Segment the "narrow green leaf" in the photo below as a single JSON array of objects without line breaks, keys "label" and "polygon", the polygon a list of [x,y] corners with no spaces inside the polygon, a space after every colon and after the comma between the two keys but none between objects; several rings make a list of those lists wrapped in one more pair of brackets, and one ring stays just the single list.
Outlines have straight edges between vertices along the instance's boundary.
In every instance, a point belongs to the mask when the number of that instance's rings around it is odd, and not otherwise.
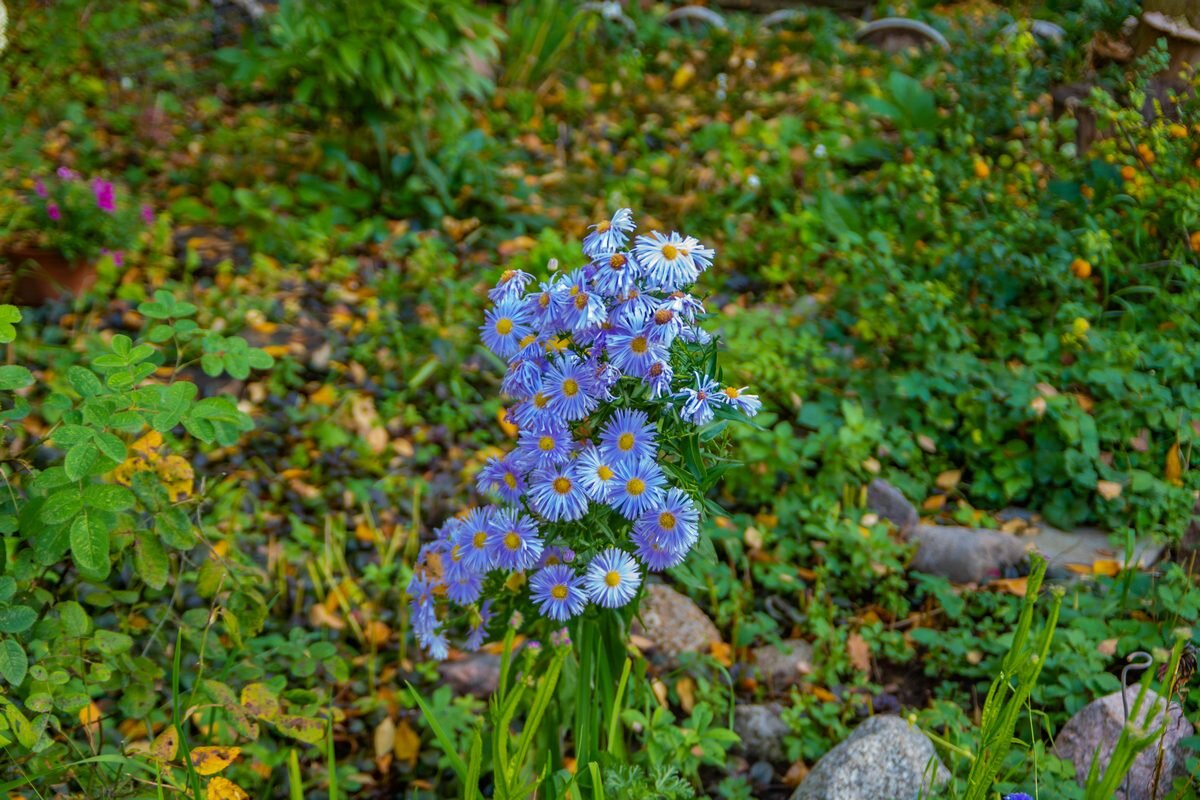
[{"label": "narrow green leaf", "polygon": [[447,733],[435,715],[411,683],[406,682],[411,695],[421,710],[443,749],[453,768],[461,780],[465,782],[467,775],[467,765],[457,751],[457,744]]}]

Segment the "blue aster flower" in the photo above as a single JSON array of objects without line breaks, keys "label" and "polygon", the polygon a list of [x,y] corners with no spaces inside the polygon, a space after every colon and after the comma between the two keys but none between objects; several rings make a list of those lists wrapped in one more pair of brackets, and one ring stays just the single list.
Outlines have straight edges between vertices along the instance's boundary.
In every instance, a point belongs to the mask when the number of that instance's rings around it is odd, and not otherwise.
[{"label": "blue aster flower", "polygon": [[410,598],[409,609],[410,622],[414,632],[419,638],[432,636],[440,626],[436,613],[436,602],[434,590],[438,585],[433,581],[421,570],[414,573],[407,588],[407,594]]},{"label": "blue aster flower", "polygon": [[535,280],[534,276],[520,270],[506,270],[500,277],[495,287],[488,292],[488,297],[495,303],[501,303],[505,301],[520,299],[527,286]]},{"label": "blue aster flower", "polygon": [[510,453],[501,458],[490,457],[478,474],[476,480],[477,490],[482,494],[496,494],[507,503],[514,504],[518,503],[526,488],[526,482],[514,453]]},{"label": "blue aster flower", "polygon": [[603,452],[614,461],[652,459],[656,454],[656,427],[649,422],[647,415],[642,411],[623,409],[617,411],[609,420],[600,434],[600,445]]},{"label": "blue aster flower", "polygon": [[712,336],[705,330],[701,327],[693,325],[685,325],[679,330],[678,338],[686,342],[702,345],[706,345],[712,341]]},{"label": "blue aster flower", "polygon": [[646,372],[644,379],[650,390],[650,398],[655,399],[671,394],[672,384],[674,377],[673,367],[664,359],[653,362]]},{"label": "blue aster flower", "polygon": [[538,389],[526,400],[514,406],[510,415],[513,421],[524,431],[535,431],[539,432],[562,427],[562,421],[554,415],[550,407],[550,397],[539,384]]},{"label": "blue aster flower", "polygon": [[1028,794],[1023,792],[1019,792],[1015,793],[1007,794],[1003,796],[1002,800],[1033,800],[1035,799]]},{"label": "blue aster flower", "polygon": [[418,642],[422,645],[433,659],[438,660],[445,660],[449,654],[449,644],[445,633],[439,628],[424,635],[417,631]]},{"label": "blue aster flower", "polygon": [[469,570],[479,573],[486,572],[494,567],[494,557],[488,546],[488,541],[493,525],[494,509],[490,507],[474,508],[466,515],[456,533],[454,544],[458,547],[462,557],[462,562]]},{"label": "blue aster flower", "polygon": [[712,420],[714,415],[714,407],[723,401],[719,398],[720,388],[718,383],[696,371],[695,376],[696,384],[695,388],[687,387],[673,396],[678,399],[684,400],[680,413],[684,418],[689,419],[694,425],[702,425]]},{"label": "blue aster flower", "polygon": [[591,263],[591,281],[596,290],[606,297],[613,298],[623,296],[633,288],[639,273],[639,267],[631,252],[614,252],[602,255]]},{"label": "blue aster flower", "polygon": [[699,538],[699,512],[693,500],[683,491],[675,487],[671,487],[662,495],[660,502],[650,507],[638,518],[633,527],[634,532],[655,540],[667,549],[687,553]]},{"label": "blue aster flower", "polygon": [[721,395],[726,403],[748,416],[753,416],[757,414],[762,405],[758,396],[747,393],[748,387],[740,387],[728,386],[721,390]]},{"label": "blue aster flower", "polygon": [[536,471],[531,479],[531,486],[528,494],[531,507],[540,516],[549,521],[570,521],[579,519],[586,514],[588,506],[587,495],[580,480],[576,476],[574,465],[562,464],[557,469]]},{"label": "blue aster flower", "polygon": [[685,236],[683,243],[683,250],[686,254],[690,255],[697,268],[698,272],[703,272],[710,268],[716,255],[715,249],[704,247],[696,238],[689,236]]},{"label": "blue aster flower", "polygon": [[596,556],[588,566],[583,579],[584,587],[592,601],[604,608],[618,608],[630,602],[636,596],[641,580],[641,574],[636,562],[632,556],[624,551],[616,548],[609,548]]},{"label": "blue aster flower", "polygon": [[497,566],[503,569],[518,571],[530,569],[536,564],[541,555],[544,543],[538,533],[537,525],[531,517],[514,509],[502,509],[495,514],[488,539],[488,547]]},{"label": "blue aster flower", "polygon": [[666,303],[661,303],[655,310],[644,327],[647,336],[654,345],[662,350],[668,350],[675,339],[680,335],[687,325],[686,320]]},{"label": "blue aster flower", "polygon": [[484,324],[479,328],[483,343],[498,356],[507,359],[516,354],[519,348],[519,342],[533,330],[529,325],[530,316],[527,308],[519,301],[514,299],[504,301],[486,312]]},{"label": "blue aster flower", "polygon": [[609,491],[608,504],[628,519],[636,519],[648,509],[654,507],[661,502],[663,490],[666,480],[661,469],[653,460],[645,459],[640,461],[630,460],[613,464],[614,477]]},{"label": "blue aster flower", "polygon": [[472,614],[472,623],[469,629],[467,638],[464,643],[464,649],[471,651],[476,651],[483,645],[487,627],[494,615],[491,609],[493,600],[485,599],[479,608],[477,614]]},{"label": "blue aster flower", "polygon": [[570,547],[556,545],[547,547],[543,551],[543,553],[536,566],[542,568],[559,564],[569,564],[573,562],[576,554]]},{"label": "blue aster flower", "polygon": [[652,342],[645,330],[631,329],[620,327],[611,332],[607,340],[606,352],[611,363],[627,375],[644,376],[650,365],[656,361],[666,360],[666,352]]},{"label": "blue aster flower", "polygon": [[595,258],[603,254],[615,252],[625,247],[628,241],[627,234],[631,232],[636,228],[631,209],[623,208],[617,211],[611,219],[589,226],[591,231],[583,240],[582,247],[584,254],[591,258]]},{"label": "blue aster flower", "polygon": [[674,549],[660,542],[648,533],[634,529],[631,533],[631,538],[635,546],[635,553],[651,572],[660,572],[677,566],[685,560],[688,551],[684,549]]},{"label": "blue aster flower", "polygon": [[638,236],[633,251],[642,270],[647,285],[661,291],[672,292],[694,283],[699,274],[699,270],[688,247],[689,241],[675,232],[666,235],[654,230],[650,235]]},{"label": "blue aster flower", "polygon": [[543,615],[559,622],[564,622],[568,619],[581,613],[586,606],[587,600],[579,579],[570,567],[560,564],[546,567],[534,574],[530,580],[530,596]]},{"label": "blue aster flower", "polygon": [[567,288],[564,283],[563,276],[559,274],[539,284],[538,291],[527,295],[524,301],[526,309],[529,311],[532,324],[541,332],[553,332],[559,328],[560,317],[568,302]]},{"label": "blue aster flower", "polygon": [[545,361],[519,358],[511,362],[501,384],[501,392],[509,397],[520,400],[529,399],[541,386]]},{"label": "blue aster flower", "polygon": [[570,435],[565,427],[549,427],[540,431],[522,429],[519,434],[517,447],[515,451],[522,462],[532,467],[545,469],[552,468],[567,460],[571,453],[572,444]]},{"label": "blue aster flower", "polygon": [[629,329],[639,329],[645,324],[656,309],[658,301],[650,294],[635,286],[628,291],[624,296],[620,297],[610,313],[610,319],[613,323]]},{"label": "blue aster flower", "polygon": [[560,314],[560,319],[563,327],[572,331],[579,331],[605,322],[607,318],[607,310],[602,296],[591,288],[582,271],[576,271],[567,282],[567,300]]},{"label": "blue aster flower", "polygon": [[584,418],[596,407],[598,399],[592,392],[592,372],[586,365],[572,355],[558,360],[545,374],[543,385],[543,392],[549,399],[549,410],[558,416],[569,421],[577,421]]},{"label": "blue aster flower", "polygon": [[482,575],[464,568],[457,568],[452,577],[447,575],[446,586],[446,595],[449,600],[461,606],[468,605],[478,600],[482,590]]},{"label": "blue aster flower", "polygon": [[600,449],[594,445],[589,444],[580,452],[575,461],[574,471],[578,481],[589,498],[598,503],[607,503],[609,494],[609,487],[615,476],[612,459],[608,458]]},{"label": "blue aster flower", "polygon": [[587,363],[593,375],[593,389],[598,398],[605,401],[612,400],[613,396],[611,390],[620,380],[622,376],[620,370],[613,365],[601,361],[594,356],[589,358]]}]

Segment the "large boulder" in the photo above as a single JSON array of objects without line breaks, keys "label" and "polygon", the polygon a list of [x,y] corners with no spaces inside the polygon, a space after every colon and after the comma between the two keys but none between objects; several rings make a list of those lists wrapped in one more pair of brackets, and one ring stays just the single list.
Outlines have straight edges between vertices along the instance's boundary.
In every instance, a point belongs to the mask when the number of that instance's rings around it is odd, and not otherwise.
[{"label": "large boulder", "polygon": [[776,764],[786,763],[786,754],[782,738],[791,732],[789,725],[781,719],[782,708],[778,703],[762,704],[735,705],[734,714],[734,730],[741,739],[740,749],[750,761],[766,761]]},{"label": "large boulder", "polygon": [[[1123,785],[1114,796],[1120,800],[1151,800],[1168,796],[1173,781],[1188,774],[1186,766],[1186,751],[1181,745],[1181,741],[1193,735],[1193,725],[1184,718],[1183,711],[1177,703],[1171,703],[1168,708],[1162,697],[1148,689],[1139,713],[1133,720],[1142,730],[1155,728],[1162,724],[1165,710],[1167,717],[1166,731],[1162,743],[1163,760],[1159,774],[1158,791],[1154,793],[1154,781],[1159,750],[1157,743],[1141,752],[1135,761],[1128,777],[1129,795],[1125,794]],[[1109,762],[1125,721],[1125,704],[1132,711],[1141,687],[1135,685],[1124,690],[1126,704],[1122,700],[1122,692],[1116,692],[1096,700],[1083,708],[1062,728],[1055,741],[1056,755],[1074,764],[1078,783],[1084,785],[1094,758],[1099,759],[1102,767]]]},{"label": "large boulder", "polygon": [[712,644],[723,641],[716,626],[690,598],[663,584],[649,584],[640,609],[640,621],[635,620],[632,632],[638,644],[655,656],[668,663],[675,663],[682,653],[710,653]]},{"label": "large boulder", "polygon": [[915,800],[919,797],[936,796],[935,792],[950,776],[938,757],[929,738],[899,717],[884,715],[869,718],[857,727],[850,736],[820,759],[792,796],[790,800]]}]

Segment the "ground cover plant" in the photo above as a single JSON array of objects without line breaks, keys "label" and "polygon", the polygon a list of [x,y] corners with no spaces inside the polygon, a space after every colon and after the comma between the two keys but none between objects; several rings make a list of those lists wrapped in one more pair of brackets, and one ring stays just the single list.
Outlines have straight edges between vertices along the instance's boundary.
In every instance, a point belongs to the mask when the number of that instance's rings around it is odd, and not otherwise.
[{"label": "ground cover plant", "polygon": [[[948,773],[944,796],[1102,797],[1124,778],[1113,770],[1080,784],[1052,744],[1077,711],[1119,688],[1127,656],[1143,650],[1167,670],[1143,675],[1194,719],[1185,648],[1200,607],[1192,577],[1200,407],[1196,309],[1200,303],[1200,105],[1182,84],[1173,96],[1158,89],[1166,52],[1120,55],[1121,25],[1139,4],[872,6],[934,24],[951,47],[887,53],[853,38],[859,22],[814,7],[769,30],[755,14],[729,13],[727,28],[668,24],[665,5],[630,4],[621,18],[549,2],[352,4],[284,3],[257,19],[241,7],[181,0],[93,5],[64,1],[9,8],[0,65],[0,263],[27,237],[57,242],[49,202],[87,215],[59,245],[95,259],[100,279],[83,294],[34,307],[0,306],[1,372],[0,787],[35,797],[412,797],[784,797],[870,713],[899,712],[928,736]],[[927,522],[1018,532],[1031,512],[1065,530],[1099,528],[1112,550],[1071,574],[1014,563],[965,585],[913,569],[914,541],[866,502],[875,478],[900,488]],[[651,426],[656,459],[622,478],[661,479],[684,542],[666,542],[636,504],[612,508],[578,471]],[[668,659],[655,652],[647,597],[655,587],[672,586],[711,618],[720,638]],[[492,513],[483,559],[509,558],[497,517],[544,550],[443,587],[469,526]],[[751,755],[733,731],[737,709],[773,703],[785,727],[772,758]],[[536,382],[555,376],[554,449],[591,441],[573,460],[540,459]],[[778,687],[754,661],[783,639],[812,648],[805,671]],[[669,310],[655,376],[633,351],[623,305],[643,322]],[[1122,568],[1125,545],[1152,541],[1169,551],[1146,568]],[[1130,731],[1115,764],[1154,744]],[[1032,35],[1033,16],[1060,24],[1061,38]],[[1061,87],[1082,84],[1082,102],[1063,105]],[[696,269],[672,274],[668,246]],[[629,292],[640,270],[655,300]],[[1184,776],[1200,765],[1187,739]],[[585,687],[604,695],[594,714]]]}]

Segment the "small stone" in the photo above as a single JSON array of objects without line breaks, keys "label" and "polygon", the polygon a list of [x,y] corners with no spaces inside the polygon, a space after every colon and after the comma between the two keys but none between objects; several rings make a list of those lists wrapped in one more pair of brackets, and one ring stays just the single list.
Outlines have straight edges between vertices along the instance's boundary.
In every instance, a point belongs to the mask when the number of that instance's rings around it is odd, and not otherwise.
[{"label": "small stone", "polygon": [[459,660],[441,662],[438,667],[439,676],[459,695],[469,694],[482,698],[487,698],[498,688],[501,658],[497,655],[486,653],[476,653]]},{"label": "small stone", "polygon": [[719,630],[704,612],[689,598],[666,585],[656,583],[647,585],[647,592],[640,609],[640,621],[636,620],[631,633],[645,640],[649,650],[669,663],[674,663],[682,653],[709,653],[712,644],[722,642]]},{"label": "small stone", "polygon": [[756,648],[752,651],[755,664],[763,680],[771,691],[782,692],[799,683],[802,677],[812,672],[813,668],[812,660],[813,654],[812,646],[806,641],[801,639],[787,639],[777,645],[767,645]]},{"label": "small stone", "polygon": [[[1062,729],[1054,741],[1057,756],[1074,763],[1078,784],[1085,785],[1094,754],[1102,766],[1109,762],[1125,721],[1122,692],[1115,692],[1085,705]],[[1175,702],[1165,709],[1168,716],[1163,744],[1163,758],[1157,797],[1167,796],[1174,779],[1187,776],[1186,758],[1189,751],[1180,743],[1194,734],[1193,725],[1184,718],[1182,708]],[[1121,800],[1153,800],[1153,783],[1159,749],[1157,739],[1155,745],[1143,750],[1135,760],[1128,777],[1129,796],[1124,793],[1124,783],[1113,796]],[[1153,730],[1162,724],[1165,704],[1161,697],[1151,690],[1147,690],[1140,713],[1134,718],[1140,728]],[[1124,691],[1125,701],[1131,713],[1140,690],[1140,686],[1131,686]],[[1148,717],[1152,719],[1151,725],[1145,725]]]},{"label": "small stone", "polygon": [[899,717],[884,715],[870,717],[856,728],[847,739],[828,752],[814,767],[792,796],[792,800],[914,800],[920,797],[936,796],[936,789],[948,780],[949,774],[926,736]]},{"label": "small stone", "polygon": [[952,526],[917,525],[910,533],[910,538],[920,546],[910,565],[912,569],[929,574],[941,576],[955,583],[980,582],[1004,576],[1009,569],[1023,562],[1027,557],[1027,545],[1023,540],[1009,533],[1000,531]]},{"label": "small stone", "polygon": [[868,486],[867,497],[868,508],[892,522],[902,533],[906,533],[919,523],[919,515],[915,507],[907,499],[901,491],[885,480],[876,477]]},{"label": "small stone", "polygon": [[782,708],[778,703],[761,704],[736,705],[734,712],[734,730],[741,738],[740,750],[751,760],[783,764],[787,761],[782,737],[792,732],[790,728],[782,719]]}]

